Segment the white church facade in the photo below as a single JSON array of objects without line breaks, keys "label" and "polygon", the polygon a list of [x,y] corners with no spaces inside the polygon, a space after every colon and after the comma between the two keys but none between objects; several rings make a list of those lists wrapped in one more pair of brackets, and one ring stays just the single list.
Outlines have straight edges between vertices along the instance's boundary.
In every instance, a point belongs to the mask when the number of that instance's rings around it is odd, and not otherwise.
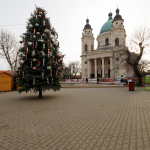
[{"label": "white church facade", "polygon": [[119,64],[120,58],[118,57],[118,53],[120,49],[124,46],[125,48],[126,32],[124,26],[124,21],[119,13],[119,9],[117,7],[116,12],[116,14],[113,20],[111,11],[108,15],[108,20],[102,27],[97,37],[97,45],[98,45],[96,49],[94,49],[94,37],[92,33],[93,28],[92,30],[90,23],[89,25],[89,19],[86,20],[86,24],[83,30],[81,41],[82,45],[81,55],[82,75],[82,79],[89,78],[98,78],[96,77],[103,78],[119,79],[122,78],[132,78],[133,76],[133,72],[119,66],[116,64]]}]

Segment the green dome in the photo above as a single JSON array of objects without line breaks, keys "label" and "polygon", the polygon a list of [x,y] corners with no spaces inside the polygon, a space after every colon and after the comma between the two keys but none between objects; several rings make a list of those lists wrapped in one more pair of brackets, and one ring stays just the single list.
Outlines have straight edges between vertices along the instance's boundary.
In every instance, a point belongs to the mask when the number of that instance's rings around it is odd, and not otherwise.
[{"label": "green dome", "polygon": [[112,25],[112,23],[113,19],[109,19],[102,27],[100,31],[100,34],[104,32],[111,31]]}]

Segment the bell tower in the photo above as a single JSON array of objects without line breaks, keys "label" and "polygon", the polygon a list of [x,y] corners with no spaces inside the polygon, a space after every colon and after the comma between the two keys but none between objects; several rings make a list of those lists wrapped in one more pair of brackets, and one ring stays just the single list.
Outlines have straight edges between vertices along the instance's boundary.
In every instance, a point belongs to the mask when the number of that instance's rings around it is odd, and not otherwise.
[{"label": "bell tower", "polygon": [[93,28],[92,30],[90,23],[89,25],[89,20],[87,17],[86,21],[86,25],[84,27],[81,40],[82,45],[81,56],[84,55],[86,55],[94,50],[94,38],[92,32]]},{"label": "bell tower", "polygon": [[120,11],[117,7],[116,12],[116,16],[115,16],[113,21],[112,24],[112,28],[111,41],[112,39],[111,43],[113,43],[110,45],[115,46],[125,46],[126,34],[126,32],[124,26],[124,19],[123,21],[121,14],[120,16],[119,11]]}]

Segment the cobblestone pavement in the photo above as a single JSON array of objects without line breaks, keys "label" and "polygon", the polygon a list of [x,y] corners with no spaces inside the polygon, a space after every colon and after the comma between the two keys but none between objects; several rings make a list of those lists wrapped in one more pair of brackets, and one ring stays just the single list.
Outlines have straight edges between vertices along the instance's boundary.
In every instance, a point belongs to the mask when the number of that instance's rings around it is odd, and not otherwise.
[{"label": "cobblestone pavement", "polygon": [[146,92],[142,91],[142,88],[137,88],[134,92],[128,91],[128,88],[74,88],[76,89],[63,88],[57,92],[49,91],[43,92],[44,99],[37,99],[38,93],[27,93],[18,94],[18,91],[4,92],[0,93],[0,150],[150,150],[150,92]]}]

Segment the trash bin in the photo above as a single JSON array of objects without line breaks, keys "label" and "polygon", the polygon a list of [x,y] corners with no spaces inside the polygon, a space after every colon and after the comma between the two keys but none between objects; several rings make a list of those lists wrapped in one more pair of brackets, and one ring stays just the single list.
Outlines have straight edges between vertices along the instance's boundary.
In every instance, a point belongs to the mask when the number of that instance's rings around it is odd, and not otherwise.
[{"label": "trash bin", "polygon": [[129,82],[129,91],[134,91],[134,82]]}]

